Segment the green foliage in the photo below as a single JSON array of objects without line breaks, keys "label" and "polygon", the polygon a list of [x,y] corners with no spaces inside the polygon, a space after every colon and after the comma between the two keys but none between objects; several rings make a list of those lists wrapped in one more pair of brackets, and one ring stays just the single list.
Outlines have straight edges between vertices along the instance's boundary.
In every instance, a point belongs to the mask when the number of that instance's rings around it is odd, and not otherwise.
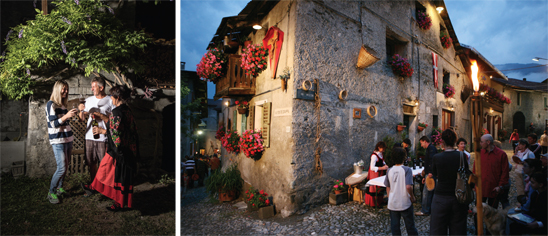
[{"label": "green foliage", "polygon": [[209,196],[212,197],[220,191],[224,193],[226,192],[233,191],[240,192],[243,186],[243,179],[241,178],[241,174],[238,168],[237,164],[234,164],[228,168],[226,172],[218,171],[215,172],[208,178],[205,181],[206,190],[209,192]]},{"label": "green foliage", "polygon": [[71,189],[75,187],[78,187],[79,189],[80,183],[82,183],[86,184],[91,182],[91,178],[89,172],[85,172],[87,173],[74,173],[70,175],[67,176],[64,181],[64,185],[65,189]]},{"label": "green foliage", "polygon": [[131,32],[125,29],[121,22],[112,14],[113,10],[99,0],[79,1],[79,5],[74,1],[54,1],[55,8],[47,15],[43,15],[41,11],[36,9],[37,14],[35,18],[13,28],[10,34],[5,39],[6,53],[1,57],[3,61],[0,65],[0,85],[3,93],[11,99],[21,99],[24,95],[32,94],[31,88],[37,75],[44,73],[39,69],[44,69],[49,66],[58,65],[80,69],[88,76],[94,71],[101,71],[113,72],[119,69],[121,74],[131,69],[138,71],[142,68],[135,54],[138,49],[143,50],[146,46],[148,39],[143,31],[137,32]]},{"label": "green foliage", "polygon": [[160,181],[159,179],[159,183],[160,183],[166,186],[170,185],[175,183],[175,179],[171,177],[167,174],[163,174],[165,175],[162,175]]},{"label": "green foliage", "polygon": [[[194,140],[196,140],[196,136],[190,133],[192,128],[185,124],[188,122],[191,125],[200,123],[200,114],[196,114],[201,111],[202,103],[203,98],[199,98],[191,102],[185,104],[181,101],[181,135],[186,137],[190,137]],[[191,92],[186,81],[181,81],[181,99],[183,99]]]},{"label": "green foliage", "polygon": [[408,132],[404,130],[404,131],[401,132],[400,137],[400,141],[398,142],[402,143],[404,139],[408,138]]},{"label": "green foliage", "polygon": [[385,160],[386,164],[390,167],[394,165],[394,162],[391,155],[392,149],[395,144],[396,143],[394,138],[393,137],[385,136],[387,137],[383,138],[383,143],[384,141],[387,147],[383,155]]},{"label": "green foliage", "polygon": [[420,145],[420,141],[415,145],[416,149],[415,152],[417,155],[418,156],[425,156],[426,154],[426,149],[424,148]]}]

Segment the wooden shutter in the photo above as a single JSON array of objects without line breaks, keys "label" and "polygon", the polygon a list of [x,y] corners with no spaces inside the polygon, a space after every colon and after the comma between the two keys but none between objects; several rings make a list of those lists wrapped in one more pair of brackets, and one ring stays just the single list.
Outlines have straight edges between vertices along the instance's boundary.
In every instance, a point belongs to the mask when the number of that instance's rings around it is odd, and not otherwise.
[{"label": "wooden shutter", "polygon": [[262,127],[263,145],[264,147],[268,147],[270,146],[270,142],[269,138],[270,134],[270,125],[271,121],[270,117],[271,113],[271,102],[268,102],[263,104],[263,122]]}]

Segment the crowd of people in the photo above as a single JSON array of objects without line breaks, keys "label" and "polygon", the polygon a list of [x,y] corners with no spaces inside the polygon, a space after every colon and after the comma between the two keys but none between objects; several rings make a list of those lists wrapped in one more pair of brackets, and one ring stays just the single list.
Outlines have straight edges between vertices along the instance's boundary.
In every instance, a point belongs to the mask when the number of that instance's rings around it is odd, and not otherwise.
[{"label": "crowd of people", "polygon": [[182,172],[183,188],[183,192],[190,188],[194,188],[195,181],[197,181],[198,186],[204,186],[204,180],[210,174],[220,169],[221,162],[217,154],[213,154],[212,156],[206,155],[197,154],[193,156],[187,156],[183,157],[181,161],[182,165],[181,172]]},{"label": "crowd of people", "polygon": [[[386,144],[382,141],[376,144],[374,152],[370,156],[368,179],[372,179],[385,175],[386,194],[388,199],[387,207],[390,212],[392,234],[400,235],[400,218],[403,218],[408,235],[416,235],[417,231],[414,224],[414,216],[430,216],[430,235],[467,235],[467,216],[470,211],[469,205],[460,203],[455,194],[457,172],[460,165],[476,174],[475,162],[470,166],[471,154],[465,150],[467,142],[464,138],[458,138],[453,129],[447,129],[441,133],[442,145],[441,153],[426,135],[421,137],[419,141],[422,148],[426,149],[426,155],[422,158],[424,169],[421,180],[421,185],[430,179],[436,184],[432,188],[424,187],[420,211],[413,213],[412,203],[416,201],[415,197],[412,191],[413,179],[411,168],[405,165],[409,151],[405,142],[394,145],[390,157],[394,165],[388,166],[384,154],[387,148]],[[511,162],[506,153],[501,147],[501,142],[494,140],[490,134],[483,135],[480,142],[481,174],[482,202],[495,209],[500,205],[504,209],[510,209],[508,195],[510,186],[514,184],[518,193],[517,200],[519,206],[513,210],[531,216],[535,220],[526,224],[520,221],[509,219],[505,229],[506,234],[539,234],[548,235],[547,224],[548,200],[546,196],[547,164],[546,158],[548,155],[543,147],[548,145],[548,137],[545,131],[538,143],[536,134],[532,133],[527,135],[527,139],[520,139],[516,132],[512,134],[510,142],[515,147]],[[365,205],[376,206],[383,203],[383,195],[365,194]],[[370,186],[368,192],[378,192],[378,186]],[[515,177],[515,183],[511,183],[509,177],[512,172]]]},{"label": "crowd of people", "polygon": [[46,105],[46,112],[49,140],[52,146],[57,165],[56,170],[52,178],[47,198],[51,204],[59,203],[60,199],[66,192],[63,188],[63,182],[70,159],[74,138],[70,123],[76,115],[81,121],[87,122],[85,140],[86,138],[86,156],[85,163],[89,170],[92,181],[91,184],[81,183],[87,197],[97,192],[99,192],[115,201],[107,210],[112,211],[118,211],[124,208],[132,208],[133,180],[139,155],[138,150],[138,140],[137,131],[133,115],[127,103],[131,98],[131,90],[124,86],[117,85],[110,89],[110,96],[105,93],[105,81],[100,77],[95,77],[91,83],[91,88],[94,95],[81,102],[77,108],[67,109],[69,89],[68,83],[62,80],[56,82],[49,100]]}]

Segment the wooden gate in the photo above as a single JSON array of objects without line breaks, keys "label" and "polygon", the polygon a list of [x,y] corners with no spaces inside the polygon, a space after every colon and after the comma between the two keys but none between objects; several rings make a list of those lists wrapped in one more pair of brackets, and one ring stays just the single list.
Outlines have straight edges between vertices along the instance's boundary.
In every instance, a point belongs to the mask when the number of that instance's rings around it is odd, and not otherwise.
[{"label": "wooden gate", "polygon": [[[74,137],[72,154],[69,165],[67,171],[67,176],[75,173],[84,173],[89,172],[87,167],[85,169],[85,138],[86,126],[87,122],[81,121],[78,117],[74,116],[70,122],[71,129]],[[74,103],[78,104],[78,99],[75,99]],[[69,107],[71,107],[70,103],[74,101],[69,101]]]}]

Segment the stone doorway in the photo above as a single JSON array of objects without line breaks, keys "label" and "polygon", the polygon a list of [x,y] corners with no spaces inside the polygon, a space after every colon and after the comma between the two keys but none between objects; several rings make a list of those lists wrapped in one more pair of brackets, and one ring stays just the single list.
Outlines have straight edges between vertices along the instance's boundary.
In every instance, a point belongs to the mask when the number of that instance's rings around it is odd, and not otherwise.
[{"label": "stone doorway", "polygon": [[[513,129],[517,129],[518,130],[518,134],[526,134],[525,117],[523,113],[518,111],[518,112],[515,113],[513,117]],[[520,136],[521,138],[521,135]]]}]

